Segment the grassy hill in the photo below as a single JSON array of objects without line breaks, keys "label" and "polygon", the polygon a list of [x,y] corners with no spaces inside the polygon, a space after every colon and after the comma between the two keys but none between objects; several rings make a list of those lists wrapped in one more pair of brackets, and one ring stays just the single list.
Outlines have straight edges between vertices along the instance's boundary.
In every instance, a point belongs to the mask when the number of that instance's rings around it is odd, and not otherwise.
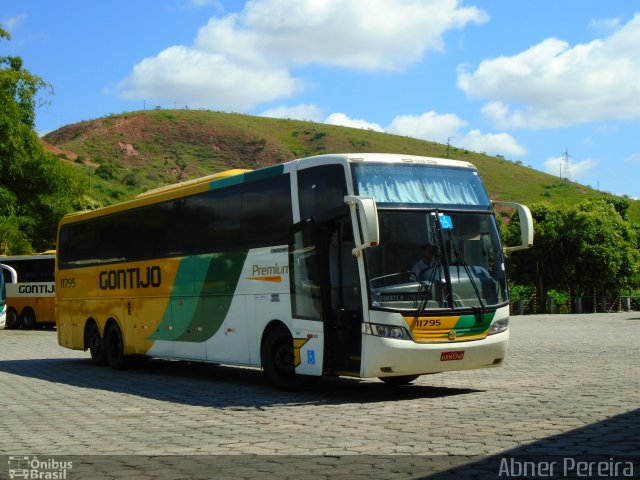
[{"label": "grassy hill", "polygon": [[[471,162],[478,168],[493,199],[508,200],[529,204],[545,200],[553,203],[573,204],[588,198],[596,198],[605,194],[579,184],[562,181],[558,178],[504,159],[407,137],[303,121],[268,118],[216,112],[183,110],[155,110],[125,113],[65,126],[45,136],[43,140],[47,148],[63,159],[86,171],[91,196],[98,207],[126,200],[145,190],[233,168],[258,168],[301,157],[334,152],[386,152],[449,158]],[[640,202],[633,200],[629,212],[632,220],[640,224]]]}]

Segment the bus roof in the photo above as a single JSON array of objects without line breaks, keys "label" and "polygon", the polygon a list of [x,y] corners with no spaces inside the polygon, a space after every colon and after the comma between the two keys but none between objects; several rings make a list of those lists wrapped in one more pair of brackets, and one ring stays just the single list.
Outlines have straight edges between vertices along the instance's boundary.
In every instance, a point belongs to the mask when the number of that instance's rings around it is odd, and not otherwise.
[{"label": "bus roof", "polygon": [[37,253],[25,255],[4,256],[0,256],[0,263],[7,261],[33,260],[36,259],[44,259],[55,258],[55,250],[53,251],[49,251],[41,253]]},{"label": "bus roof", "polygon": [[157,188],[140,194],[132,200],[94,210],[82,211],[68,214],[62,219],[61,223],[78,221],[80,216],[84,220],[114,213],[131,208],[141,207],[151,205],[160,201],[169,200],[214,189],[281,174],[292,168],[302,168],[329,164],[372,163],[422,164],[429,165],[476,169],[474,165],[468,162],[448,159],[412,155],[381,153],[344,153],[340,154],[327,154],[297,159],[255,170],[237,169],[228,170],[196,179]]},{"label": "bus roof", "polygon": [[314,163],[334,163],[342,161],[352,163],[366,163],[370,162],[391,163],[405,163],[422,164],[477,169],[472,163],[464,161],[422,156],[401,154],[379,153],[348,153],[344,154],[325,154],[296,160],[301,163],[313,162]]}]

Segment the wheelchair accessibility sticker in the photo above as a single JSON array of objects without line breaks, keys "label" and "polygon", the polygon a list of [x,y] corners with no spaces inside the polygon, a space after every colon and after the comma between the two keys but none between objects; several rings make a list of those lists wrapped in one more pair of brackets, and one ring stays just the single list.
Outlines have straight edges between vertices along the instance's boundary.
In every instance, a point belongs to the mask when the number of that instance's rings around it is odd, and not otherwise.
[{"label": "wheelchair accessibility sticker", "polygon": [[442,229],[447,230],[451,230],[453,229],[453,225],[451,217],[447,215],[440,215],[439,220],[440,218],[440,224]]}]

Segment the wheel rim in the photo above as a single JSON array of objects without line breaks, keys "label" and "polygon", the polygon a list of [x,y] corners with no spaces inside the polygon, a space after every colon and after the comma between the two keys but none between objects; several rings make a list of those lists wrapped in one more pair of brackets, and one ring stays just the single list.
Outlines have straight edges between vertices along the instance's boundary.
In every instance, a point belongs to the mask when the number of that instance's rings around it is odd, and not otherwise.
[{"label": "wheel rim", "polygon": [[282,344],[274,351],[274,365],[278,371],[280,373],[284,375],[293,375],[295,372],[294,360],[294,356],[293,345]]},{"label": "wheel rim", "polygon": [[114,329],[109,331],[107,346],[108,350],[109,357],[115,358],[120,355],[121,345],[121,339],[119,333]]},{"label": "wheel rim", "polygon": [[91,331],[90,342],[90,352],[93,357],[97,357],[101,355],[103,350],[101,338],[97,327],[94,325]]},{"label": "wheel rim", "polygon": [[35,315],[32,311],[28,310],[23,314],[23,326],[27,328],[33,328],[35,325]]}]

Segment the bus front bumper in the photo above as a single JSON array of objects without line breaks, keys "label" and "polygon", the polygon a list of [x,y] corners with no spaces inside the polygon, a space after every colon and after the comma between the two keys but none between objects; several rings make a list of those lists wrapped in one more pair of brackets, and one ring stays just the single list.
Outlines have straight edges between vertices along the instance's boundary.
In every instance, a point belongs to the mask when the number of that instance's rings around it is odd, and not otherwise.
[{"label": "bus front bumper", "polygon": [[509,329],[504,332],[488,336],[480,340],[439,343],[419,343],[409,340],[402,340],[380,337],[369,334],[362,334],[362,353],[361,376],[365,378],[407,375],[429,374],[450,371],[484,368],[494,368],[502,365],[507,351],[509,336]]}]

